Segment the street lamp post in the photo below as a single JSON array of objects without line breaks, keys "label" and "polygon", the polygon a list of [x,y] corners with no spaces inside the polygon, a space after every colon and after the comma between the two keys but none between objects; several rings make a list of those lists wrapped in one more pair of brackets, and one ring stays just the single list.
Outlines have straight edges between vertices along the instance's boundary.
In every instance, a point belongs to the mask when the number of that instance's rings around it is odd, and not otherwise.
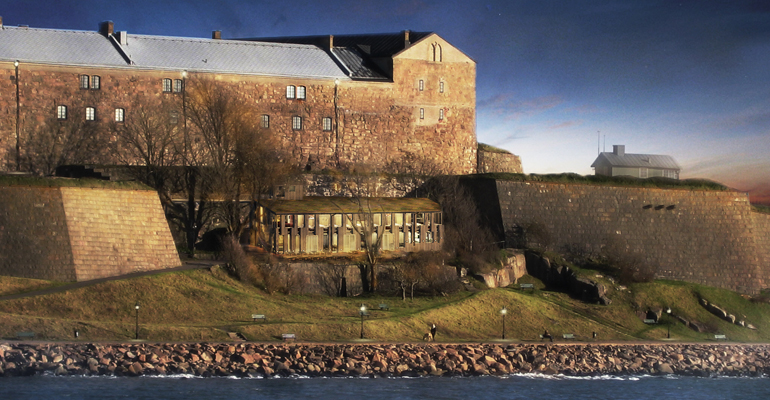
[{"label": "street lamp post", "polygon": [[671,339],[670,338],[670,331],[671,319],[671,315],[672,311],[670,307],[667,307],[666,311],[667,317],[668,315],[667,322],[667,338]]},{"label": "street lamp post", "polygon": [[505,317],[507,313],[507,310],[504,306],[500,311],[500,312],[502,316],[502,338],[504,341],[505,337]]},{"label": "street lamp post", "polygon": [[362,304],[359,310],[361,319],[361,323],[360,338],[363,339],[364,337],[364,317],[366,313],[366,306],[363,304]]},{"label": "street lamp post", "polygon": [[135,306],[136,316],[135,335],[135,339],[139,340],[139,326],[138,328],[139,322],[139,313],[140,305],[138,301]]}]

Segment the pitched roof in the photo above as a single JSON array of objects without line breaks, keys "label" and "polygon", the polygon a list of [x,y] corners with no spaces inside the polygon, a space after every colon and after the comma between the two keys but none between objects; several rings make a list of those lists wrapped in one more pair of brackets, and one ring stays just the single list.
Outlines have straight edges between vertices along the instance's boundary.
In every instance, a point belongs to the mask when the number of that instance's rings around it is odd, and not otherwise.
[{"label": "pitched roof", "polygon": [[206,39],[126,34],[126,44],[121,45],[115,36],[105,36],[98,32],[47,29],[0,26],[0,60],[67,65],[102,66],[218,72],[280,76],[317,77],[336,79],[349,79],[348,75],[341,69],[329,53],[314,45],[274,43],[232,40]]},{"label": "pitched roof", "polygon": [[359,199],[347,197],[306,197],[302,200],[278,200],[266,203],[265,207],[277,214],[326,213],[359,213],[362,209],[364,213],[372,212],[436,212],[441,211],[439,204],[427,198],[365,198]]},{"label": "pitched roof", "polygon": [[622,155],[615,154],[611,152],[602,152],[593,163],[590,167],[595,167],[605,163],[615,167],[640,167],[681,170],[681,168],[671,156],[665,155],[637,154],[626,153]]},{"label": "pitched roof", "polygon": [[96,32],[68,30],[43,29],[20,27],[11,27],[3,25],[0,29],[0,60],[26,62],[63,64],[68,65],[121,66],[125,66],[127,62],[116,49],[110,39]]}]

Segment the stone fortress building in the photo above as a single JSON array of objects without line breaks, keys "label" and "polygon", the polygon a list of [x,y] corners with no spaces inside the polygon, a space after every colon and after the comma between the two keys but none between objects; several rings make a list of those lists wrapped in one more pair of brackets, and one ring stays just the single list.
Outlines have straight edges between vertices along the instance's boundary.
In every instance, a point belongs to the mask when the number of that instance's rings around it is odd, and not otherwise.
[{"label": "stone fortress building", "polygon": [[455,174],[475,173],[477,166],[477,147],[475,127],[475,62],[436,34],[406,31],[396,34],[328,36],[268,39],[224,40],[216,30],[210,39],[139,35],[115,30],[112,22],[101,22],[98,31],[56,30],[4,25],[0,19],[0,132],[0,170],[17,170],[17,153],[23,156],[27,139],[36,129],[70,119],[79,119],[85,124],[121,124],[136,115],[136,107],[166,99],[184,99],[186,86],[196,80],[214,80],[236,90],[260,118],[260,126],[269,129],[296,164],[310,171],[360,164],[381,167],[409,155],[435,161],[444,172]]}]

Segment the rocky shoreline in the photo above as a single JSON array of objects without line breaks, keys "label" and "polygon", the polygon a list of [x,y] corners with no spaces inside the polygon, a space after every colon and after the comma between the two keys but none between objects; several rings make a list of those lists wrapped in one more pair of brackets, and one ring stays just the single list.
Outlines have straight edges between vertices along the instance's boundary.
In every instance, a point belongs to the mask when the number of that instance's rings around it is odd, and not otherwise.
[{"label": "rocky shoreline", "polygon": [[495,344],[289,344],[239,343],[151,344],[147,343],[109,344],[2,343],[0,347],[0,376],[23,376],[48,373],[59,375],[105,375],[126,376],[187,374],[201,376],[271,377],[296,375],[316,377],[359,376],[395,377],[402,376],[470,376],[530,373],[576,375],[622,375],[667,374],[702,376],[726,375],[731,376],[763,376],[770,372],[770,345],[716,344],[544,344],[535,343]]}]

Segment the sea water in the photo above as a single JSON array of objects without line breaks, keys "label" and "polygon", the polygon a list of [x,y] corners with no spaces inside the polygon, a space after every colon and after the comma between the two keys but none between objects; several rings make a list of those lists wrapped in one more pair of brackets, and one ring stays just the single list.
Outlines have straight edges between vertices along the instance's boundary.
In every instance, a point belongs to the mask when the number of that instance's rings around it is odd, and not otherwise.
[{"label": "sea water", "polygon": [[64,377],[48,375],[27,377],[0,378],[0,399],[262,399],[300,399],[309,398],[314,400],[339,399],[477,399],[481,400],[498,399],[556,400],[565,399],[770,399],[770,378],[688,377],[633,376],[629,377],[575,377],[523,374],[500,377],[347,378],[199,378],[191,376],[151,377]]}]

